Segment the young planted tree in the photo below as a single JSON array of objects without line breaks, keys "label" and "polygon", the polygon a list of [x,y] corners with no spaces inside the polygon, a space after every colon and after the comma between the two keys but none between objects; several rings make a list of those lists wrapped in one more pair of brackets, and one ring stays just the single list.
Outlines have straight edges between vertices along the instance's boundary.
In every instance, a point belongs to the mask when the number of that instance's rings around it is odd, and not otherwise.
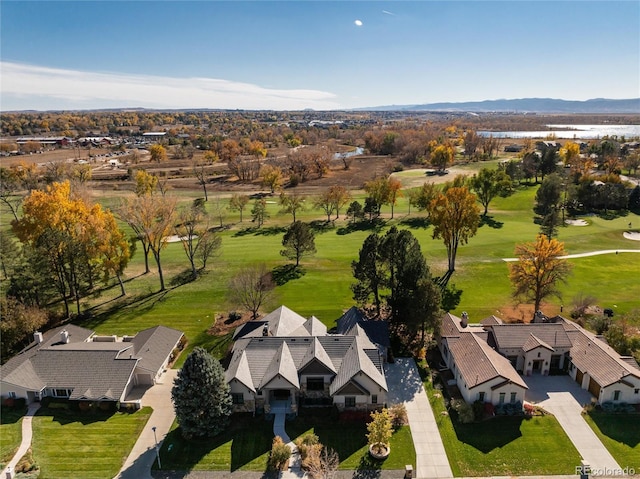
[{"label": "young planted tree", "polygon": [[252,319],[256,319],[261,306],[265,304],[270,299],[273,294],[274,286],[270,272],[264,264],[258,264],[240,270],[231,280],[229,284],[229,289],[230,301],[243,307],[252,313]]},{"label": "young planted tree", "polygon": [[389,195],[389,203],[391,207],[391,217],[393,220],[394,214],[394,208],[396,204],[398,198],[403,196],[401,189],[402,185],[397,179],[389,177],[388,181]]},{"label": "young planted tree", "polygon": [[448,279],[455,270],[455,263],[458,246],[467,243],[469,239],[476,234],[480,217],[479,208],[476,204],[476,196],[469,192],[468,187],[451,187],[444,193],[437,196],[430,204],[430,220],[434,226],[433,239],[441,238],[447,248],[448,262],[448,271],[443,286],[445,286]]},{"label": "young planted tree", "polygon": [[196,347],[188,356],[183,366],[178,373],[171,393],[177,420],[183,436],[187,439],[216,436],[226,428],[232,408],[232,402],[230,388],[224,377],[224,370],[217,359],[212,356],[202,347]]},{"label": "young planted tree", "polygon": [[384,454],[388,449],[391,438],[393,434],[393,429],[392,416],[390,412],[387,408],[382,409],[382,410],[371,413],[371,421],[367,425],[368,434],[367,435],[368,443],[376,454]]},{"label": "young planted tree", "polygon": [[306,256],[310,256],[316,253],[315,236],[309,225],[300,221],[295,221],[288,229],[283,238],[282,243],[284,249],[280,251],[281,255],[291,260],[295,258],[295,267],[298,267],[301,259]]},{"label": "young planted tree", "polygon": [[512,295],[517,299],[534,302],[534,311],[538,311],[543,300],[550,296],[560,296],[559,283],[565,283],[571,269],[571,265],[562,256],[566,255],[563,243],[554,239],[550,239],[544,235],[538,235],[535,242],[516,245],[515,253],[518,258],[516,262],[509,265],[510,272],[509,276],[514,290]]},{"label": "young planted tree", "polygon": [[489,203],[497,196],[506,197],[511,193],[511,179],[503,170],[483,168],[477,173],[473,175],[469,180],[469,185],[471,189],[476,195],[479,201],[484,208],[483,216],[487,216]]}]

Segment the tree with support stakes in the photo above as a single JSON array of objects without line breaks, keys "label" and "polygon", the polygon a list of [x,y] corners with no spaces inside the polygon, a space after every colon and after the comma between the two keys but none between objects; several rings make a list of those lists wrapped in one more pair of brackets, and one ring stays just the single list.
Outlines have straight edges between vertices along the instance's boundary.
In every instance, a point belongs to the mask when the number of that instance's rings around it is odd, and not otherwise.
[{"label": "tree with support stakes", "polygon": [[230,388],[224,377],[224,371],[219,361],[212,356],[202,347],[196,347],[189,355],[175,380],[171,393],[177,420],[183,436],[187,439],[198,437],[212,437],[223,431],[227,427],[229,417],[232,411],[232,402]]}]

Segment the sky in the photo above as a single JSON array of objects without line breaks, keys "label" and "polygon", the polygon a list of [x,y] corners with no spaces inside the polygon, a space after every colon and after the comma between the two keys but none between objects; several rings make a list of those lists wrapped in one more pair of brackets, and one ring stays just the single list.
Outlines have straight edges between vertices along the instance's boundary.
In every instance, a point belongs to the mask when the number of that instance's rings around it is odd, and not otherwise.
[{"label": "sky", "polygon": [[319,110],[532,97],[584,100],[595,98],[636,98],[640,96],[640,2],[636,0],[558,0],[334,1],[291,0],[229,1],[33,1],[1,0],[0,5],[0,111],[119,108],[191,109],[195,108],[301,110],[307,108]]}]

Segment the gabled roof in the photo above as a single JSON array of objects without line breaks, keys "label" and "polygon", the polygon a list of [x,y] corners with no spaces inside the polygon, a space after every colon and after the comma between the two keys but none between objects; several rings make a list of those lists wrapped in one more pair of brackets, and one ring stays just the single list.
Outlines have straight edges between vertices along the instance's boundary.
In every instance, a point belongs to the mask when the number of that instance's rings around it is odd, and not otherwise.
[{"label": "gabled roof", "polygon": [[490,327],[499,350],[508,349],[521,349],[532,334],[539,340],[544,342],[549,347],[554,349],[563,348],[570,348],[572,344],[570,339],[562,324],[558,323],[530,323],[526,324],[501,324],[489,326]]},{"label": "gabled roof", "polygon": [[362,344],[363,338],[357,335],[354,341],[346,353],[340,369],[336,377],[330,386],[330,394],[334,394],[355,377],[359,373],[363,373],[368,376],[371,380],[380,386],[383,390],[387,391],[388,389],[385,377],[381,370],[376,367],[369,355],[366,354],[365,349]]},{"label": "gabled roof", "polygon": [[263,330],[264,326],[269,324],[267,322],[259,320],[253,320],[247,322],[242,325],[237,327],[233,335],[233,340],[235,341],[241,338],[248,337],[254,337],[263,336]]},{"label": "gabled roof", "polygon": [[234,356],[225,373],[225,380],[228,384],[233,378],[239,381],[249,389],[254,392],[256,391],[252,379],[248,361],[246,351],[242,351],[240,355]]},{"label": "gabled roof", "polygon": [[353,306],[347,310],[340,318],[336,320],[336,332],[339,334],[345,334],[354,327],[357,323],[364,322],[366,319],[360,310],[357,307]]},{"label": "gabled roof", "polygon": [[311,345],[308,349],[300,364],[299,370],[303,370],[306,366],[314,360],[318,361],[320,363],[335,374],[337,371],[330,358],[328,354],[318,339],[315,337]]},{"label": "gabled roof", "polygon": [[365,349],[376,349],[375,344],[371,341],[363,327],[359,324],[355,324],[346,334],[348,336],[356,336],[360,341],[360,345]]},{"label": "gabled roof", "polygon": [[469,389],[496,378],[501,378],[526,389],[527,385],[520,376],[513,368],[510,361],[494,350],[484,341],[471,332],[464,332],[454,341],[449,343],[449,348],[458,369],[465,383]]},{"label": "gabled roof", "polygon": [[486,326],[498,324],[503,324],[503,321],[499,318],[494,315],[492,315],[480,321],[480,325]]},{"label": "gabled roof", "polygon": [[289,336],[322,336],[327,334],[327,327],[318,319],[314,316],[305,321],[305,323],[292,332]]},{"label": "gabled roof", "polygon": [[267,369],[260,383],[259,388],[261,389],[266,386],[275,378],[279,376],[288,381],[293,386],[297,388],[300,387],[298,378],[297,369],[286,342],[282,341],[277,351]]},{"label": "gabled roof", "polygon": [[389,327],[387,321],[379,320],[367,320],[358,308],[354,306],[345,312],[337,321],[336,332],[339,334],[353,335],[354,327],[358,325],[372,342],[386,348],[390,348]]},{"label": "gabled roof", "polygon": [[553,348],[533,334],[534,333],[530,333],[530,335],[525,342],[522,347],[523,351],[528,352],[538,347],[542,347],[547,349],[551,351],[555,351]]},{"label": "gabled roof", "polygon": [[260,320],[269,323],[269,336],[287,336],[304,324],[308,320],[283,305],[278,308]]},{"label": "gabled roof", "polygon": [[142,331],[137,334],[132,341],[134,348],[133,355],[140,360],[138,367],[145,370],[155,373],[160,369],[168,357],[179,342],[184,334],[180,331],[160,325]]}]

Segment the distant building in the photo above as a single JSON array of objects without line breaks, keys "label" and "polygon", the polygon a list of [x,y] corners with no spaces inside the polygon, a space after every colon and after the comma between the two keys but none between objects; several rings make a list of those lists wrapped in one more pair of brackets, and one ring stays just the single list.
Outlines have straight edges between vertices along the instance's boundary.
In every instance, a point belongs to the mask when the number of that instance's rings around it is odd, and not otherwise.
[{"label": "distant building", "polygon": [[166,137],[167,133],[165,132],[146,132],[142,134],[144,141],[153,142],[157,142],[161,141]]}]

